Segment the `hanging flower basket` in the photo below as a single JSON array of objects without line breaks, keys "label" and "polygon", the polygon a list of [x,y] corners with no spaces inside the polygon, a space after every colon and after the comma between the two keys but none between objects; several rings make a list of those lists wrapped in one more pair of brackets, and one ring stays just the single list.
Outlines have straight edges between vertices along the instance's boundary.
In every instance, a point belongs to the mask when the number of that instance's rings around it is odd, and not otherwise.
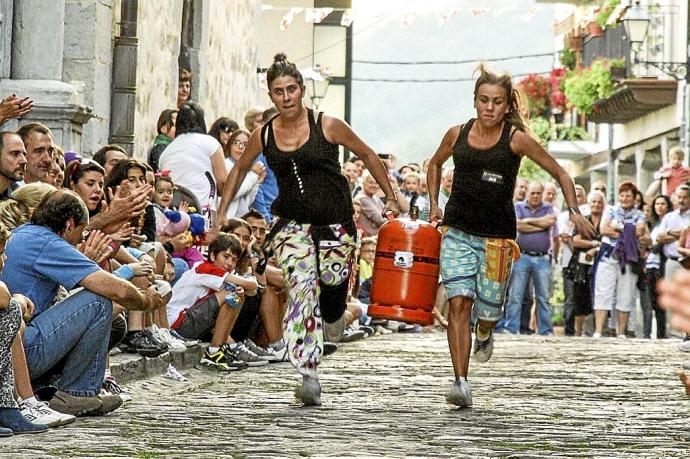
[{"label": "hanging flower basket", "polygon": [[605,34],[602,28],[597,22],[593,21],[592,21],[587,24],[586,28],[587,34],[591,37],[601,37]]}]

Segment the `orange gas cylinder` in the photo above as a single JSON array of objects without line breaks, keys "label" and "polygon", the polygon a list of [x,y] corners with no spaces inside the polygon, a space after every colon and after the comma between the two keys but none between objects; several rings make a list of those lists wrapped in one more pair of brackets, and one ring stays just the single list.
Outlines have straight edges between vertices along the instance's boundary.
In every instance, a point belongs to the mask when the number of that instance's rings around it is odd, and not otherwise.
[{"label": "orange gas cylinder", "polygon": [[400,218],[384,223],[380,229],[378,235],[371,290],[371,303],[368,309],[368,315],[375,318],[382,318],[426,325],[433,325],[434,317],[432,313],[434,307],[439,277],[439,264],[441,235],[434,225],[418,219],[414,218]]}]

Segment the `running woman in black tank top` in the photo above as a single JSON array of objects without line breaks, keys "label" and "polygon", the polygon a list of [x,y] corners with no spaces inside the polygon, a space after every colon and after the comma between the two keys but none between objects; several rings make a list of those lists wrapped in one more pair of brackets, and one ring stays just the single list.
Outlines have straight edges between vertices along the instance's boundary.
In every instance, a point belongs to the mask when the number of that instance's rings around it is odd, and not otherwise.
[{"label": "running woman in black tank top", "polygon": [[[317,369],[323,350],[323,319],[330,321],[338,320],[343,311],[328,308],[348,284],[352,256],[356,247],[356,232],[353,220],[353,209],[347,181],[341,173],[338,158],[338,145],[343,145],[361,159],[386,195],[385,211],[399,212],[397,196],[391,187],[386,168],[373,150],[360,140],[347,124],[339,119],[307,110],[302,102],[305,91],[303,78],[293,63],[289,63],[284,54],[277,54],[267,73],[269,96],[279,113],[262,129],[254,130],[244,153],[228,176],[219,209],[217,223],[225,216],[229,205],[252,164],[263,149],[270,167],[275,172],[279,187],[279,194],[271,209],[279,218],[271,232],[273,251],[283,273],[288,302],[283,331],[290,359],[303,377],[302,385],[298,387],[295,394],[306,405],[319,405],[321,392]],[[324,299],[324,310],[319,303],[319,299]],[[325,301],[324,292],[331,296]]]},{"label": "running woman in black tank top", "polygon": [[[521,158],[527,155],[559,181],[571,213],[570,217],[580,233],[590,236],[595,232],[590,223],[579,213],[572,179],[526,130],[519,111],[519,102],[509,75],[497,75],[480,66],[480,76],[475,84],[474,101],[477,117],[460,126],[454,126],[446,133],[438,149],[430,161],[427,176],[427,183],[431,202],[430,219],[443,221],[443,239],[441,251],[441,272],[449,303],[448,341],[456,380],[446,398],[447,402],[462,407],[472,406],[472,400],[467,378],[472,337],[469,323],[473,307],[477,316],[474,356],[479,363],[489,361],[493,348],[493,330],[501,315],[513,257],[519,256],[519,250],[513,240],[516,233],[516,219],[512,202],[513,190]],[[444,216],[438,205],[439,187],[443,165],[452,155],[455,165],[452,189]]]}]

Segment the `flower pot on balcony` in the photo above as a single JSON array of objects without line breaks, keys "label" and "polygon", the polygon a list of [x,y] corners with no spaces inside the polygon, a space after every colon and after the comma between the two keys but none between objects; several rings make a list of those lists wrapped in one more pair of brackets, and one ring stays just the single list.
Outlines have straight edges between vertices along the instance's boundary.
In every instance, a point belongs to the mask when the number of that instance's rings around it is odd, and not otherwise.
[{"label": "flower pot on balcony", "polygon": [[605,34],[602,28],[597,22],[593,21],[592,21],[587,24],[586,29],[587,34],[591,37],[601,37]]},{"label": "flower pot on balcony", "polygon": [[612,80],[619,81],[620,81],[626,78],[626,68],[624,67],[617,67],[611,66],[609,70],[611,75]]},{"label": "flower pot on balcony", "polygon": [[570,35],[569,40],[570,38],[569,47],[570,49],[576,52],[578,52],[582,51],[583,47],[583,36],[582,36],[578,34],[572,34],[574,35]]}]

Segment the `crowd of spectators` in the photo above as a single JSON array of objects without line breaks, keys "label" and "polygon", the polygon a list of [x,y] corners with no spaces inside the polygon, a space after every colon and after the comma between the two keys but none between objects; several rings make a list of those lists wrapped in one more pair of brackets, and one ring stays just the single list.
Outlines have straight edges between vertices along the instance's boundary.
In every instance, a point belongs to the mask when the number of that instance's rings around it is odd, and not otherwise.
[{"label": "crowd of spectators", "polygon": [[[224,373],[288,360],[282,326],[286,305],[284,274],[269,256],[265,243],[273,217],[269,211],[278,191],[276,178],[261,154],[224,216],[215,215],[228,172],[242,155],[251,133],[277,114],[274,108],[250,107],[243,118],[244,128],[228,117],[217,118],[208,131],[203,108],[191,100],[191,75],[184,70],[180,75],[177,105],[160,113],[155,139],[143,162],[132,158],[120,145],[103,145],[90,158],[59,148],[50,129],[39,123],[20,123],[17,132],[0,131],[0,323],[0,436],[38,432],[74,422],[77,417],[109,414],[131,398],[118,384],[109,368],[111,356],[123,351],[153,358],[167,352],[183,352],[202,341],[209,343],[199,364]],[[353,276],[349,305],[339,323],[345,329],[327,333],[330,340],[344,342],[407,327],[382,321],[371,323],[362,300],[371,280],[375,240],[369,240],[362,256],[363,286],[359,294],[359,276]],[[0,101],[0,126],[9,119],[23,117],[31,108],[32,100],[12,95]],[[420,177],[400,192],[400,201],[421,202]],[[174,379],[185,379],[171,364],[166,373]],[[217,233],[213,227],[216,217],[224,223]],[[325,352],[337,350],[335,343],[326,343]]]},{"label": "crowd of spectators", "polygon": [[[169,352],[182,352],[201,341],[209,342],[200,363],[216,371],[234,371],[288,360],[281,329],[286,305],[285,278],[265,247],[273,217],[270,210],[278,190],[275,176],[261,154],[242,183],[225,216],[215,215],[227,175],[244,153],[250,134],[277,114],[274,108],[251,107],[243,120],[244,129],[227,116],[216,119],[209,131],[202,107],[191,100],[191,74],[181,72],[177,106],[159,115],[156,136],[144,162],[133,159],[119,145],[103,145],[90,159],[56,145],[51,130],[39,123],[22,123],[16,132],[0,131],[0,369],[0,435],[35,432],[74,422],[77,416],[108,414],[129,399],[109,370],[109,356],[121,351],[153,357]],[[498,327],[501,332],[553,334],[551,299],[556,268],[560,268],[565,296],[564,317],[566,335],[633,337],[639,320],[645,338],[651,338],[654,320],[657,339],[668,337],[666,314],[657,304],[656,281],[690,265],[690,187],[682,149],[670,150],[670,165],[659,170],[646,196],[630,181],[619,184],[616,205],[606,205],[606,184],[597,181],[590,192],[576,186],[579,209],[598,230],[593,240],[574,233],[567,211],[558,212],[558,193],[554,184],[517,179],[514,197],[521,258],[513,266],[504,316]],[[334,338],[345,341],[392,331],[419,331],[420,327],[371,319],[367,314],[378,230],[386,222],[381,189],[356,156],[341,165],[351,190],[360,241],[347,308],[340,322],[345,331]],[[428,219],[430,203],[426,186],[426,164],[408,163],[396,169],[393,154],[381,154],[403,217]],[[0,102],[0,126],[9,118],[21,117],[31,109],[32,100],[11,95]],[[453,185],[453,168],[443,170],[438,204],[443,211]],[[447,327],[446,302],[441,284],[435,310],[438,326]],[[225,222],[216,234],[212,229],[215,218]],[[175,378],[184,379],[172,366],[167,371]],[[587,330],[586,317],[593,316],[595,325]],[[642,318],[636,313],[639,298]]]}]

